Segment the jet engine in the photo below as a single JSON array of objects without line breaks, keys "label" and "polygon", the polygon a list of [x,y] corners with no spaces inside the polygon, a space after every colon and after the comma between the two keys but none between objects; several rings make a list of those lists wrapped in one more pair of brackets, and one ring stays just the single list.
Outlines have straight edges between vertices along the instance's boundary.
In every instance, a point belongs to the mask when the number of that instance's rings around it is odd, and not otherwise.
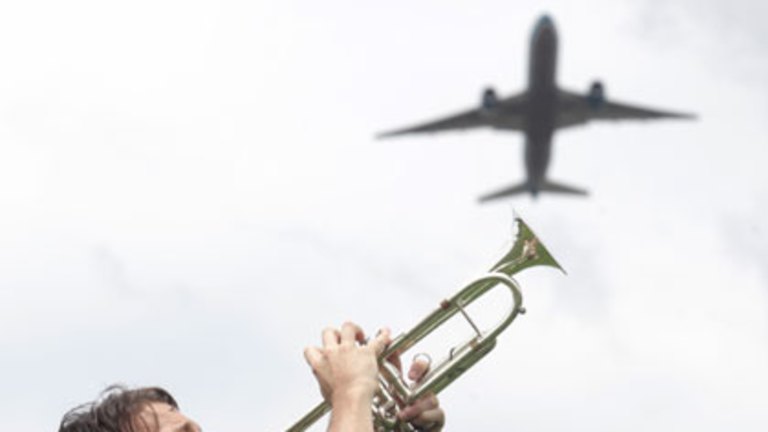
[{"label": "jet engine", "polygon": [[484,111],[491,111],[495,109],[498,105],[498,98],[495,89],[491,87],[486,87],[482,93],[481,100],[481,109]]},{"label": "jet engine", "polygon": [[587,100],[589,105],[591,109],[596,110],[601,108],[605,100],[605,90],[604,86],[602,82],[596,79],[591,85],[587,96]]}]

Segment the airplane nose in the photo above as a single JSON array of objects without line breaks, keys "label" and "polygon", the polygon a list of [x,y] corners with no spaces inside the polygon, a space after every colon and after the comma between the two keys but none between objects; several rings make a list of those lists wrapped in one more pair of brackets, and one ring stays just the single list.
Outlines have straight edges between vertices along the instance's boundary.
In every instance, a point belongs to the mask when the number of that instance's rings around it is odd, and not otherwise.
[{"label": "airplane nose", "polygon": [[537,27],[553,26],[553,22],[552,18],[548,15],[542,15],[539,19],[537,25]]}]

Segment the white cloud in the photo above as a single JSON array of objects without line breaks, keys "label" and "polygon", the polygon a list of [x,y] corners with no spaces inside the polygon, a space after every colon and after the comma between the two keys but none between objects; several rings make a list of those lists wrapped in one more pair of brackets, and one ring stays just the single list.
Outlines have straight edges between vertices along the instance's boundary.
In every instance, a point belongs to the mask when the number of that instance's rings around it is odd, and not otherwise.
[{"label": "white cloud", "polygon": [[[542,7],[540,3],[468,5],[442,2],[393,5],[142,2],[121,6],[81,1],[62,6],[50,1],[1,7],[0,50],[7,62],[0,72],[0,238],[0,430],[52,430],[63,411],[114,382],[167,385],[191,414],[211,430],[273,430],[285,427],[318,399],[300,352],[327,325],[353,318],[372,330],[381,324],[404,330],[502,253],[510,234],[510,204],[476,206],[476,195],[522,177],[520,136],[480,132],[375,143],[371,136],[377,131],[475,104],[481,87],[492,83],[505,93],[524,86],[529,32]],[[495,352],[442,395],[451,430],[496,429],[511,424],[522,430],[689,430],[758,429],[765,424],[767,337],[763,218],[765,140],[763,80],[756,78],[765,48],[751,13],[741,31],[709,4],[692,11],[690,2],[631,4],[602,1],[594,5],[552,1],[547,6],[561,33],[560,82],[581,89],[597,76],[605,81],[611,98],[701,113],[698,124],[595,125],[558,134],[551,176],[588,187],[593,195],[585,201],[548,197],[514,202],[569,272],[567,277],[539,269],[522,275],[528,312],[504,334]],[[719,24],[735,31],[720,38]]]}]

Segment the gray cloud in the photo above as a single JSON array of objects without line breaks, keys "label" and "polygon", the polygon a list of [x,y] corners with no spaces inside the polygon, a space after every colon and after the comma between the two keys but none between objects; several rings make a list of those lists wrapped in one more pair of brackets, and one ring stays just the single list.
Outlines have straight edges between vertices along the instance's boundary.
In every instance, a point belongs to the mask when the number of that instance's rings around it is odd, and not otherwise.
[{"label": "gray cloud", "polygon": [[92,249],[95,268],[95,271],[102,276],[105,283],[105,288],[112,288],[124,293],[129,293],[133,291],[131,285],[127,276],[124,264],[116,254],[105,244],[100,246],[96,246]]},{"label": "gray cloud", "polygon": [[768,31],[764,24],[765,16],[768,16],[768,6],[763,2],[748,0],[739,0],[724,2],[715,0],[706,1],[683,0],[672,2],[657,0],[647,0],[630,3],[630,7],[635,7],[637,12],[632,15],[635,28],[644,38],[650,37],[661,50],[667,49],[688,50],[707,59],[708,66],[724,74],[764,87],[768,84],[765,78],[768,74],[768,60],[764,54],[768,49]]},{"label": "gray cloud", "polygon": [[764,285],[768,294],[768,228],[764,223],[768,218],[768,195],[765,191],[758,193],[754,202],[747,206],[748,215],[726,212],[721,219],[723,242],[728,249],[728,255],[735,261],[748,268],[755,270],[762,276]]}]

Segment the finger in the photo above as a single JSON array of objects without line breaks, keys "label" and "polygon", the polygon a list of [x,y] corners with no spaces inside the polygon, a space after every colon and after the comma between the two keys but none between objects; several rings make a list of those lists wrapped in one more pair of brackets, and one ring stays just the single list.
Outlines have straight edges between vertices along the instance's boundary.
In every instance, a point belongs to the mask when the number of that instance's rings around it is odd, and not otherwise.
[{"label": "finger", "polygon": [[387,358],[387,361],[391,364],[396,367],[396,369],[402,373],[402,363],[400,357],[398,353],[394,353]]},{"label": "finger", "polygon": [[416,382],[420,381],[428,371],[430,366],[429,362],[424,359],[416,359],[412,364],[408,373],[408,378]]},{"label": "finger", "polygon": [[445,415],[443,409],[437,408],[432,410],[426,411],[414,419],[410,421],[413,425],[418,427],[420,431],[437,432],[441,430],[445,423]]},{"label": "finger", "polygon": [[374,350],[377,357],[383,353],[390,341],[390,329],[384,328],[378,333],[374,339],[370,344]]},{"label": "finger", "polygon": [[398,416],[403,420],[409,420],[421,417],[425,413],[439,408],[439,402],[436,396],[432,394],[423,397],[412,404],[401,410]]},{"label": "finger", "polygon": [[351,322],[345,322],[341,328],[341,344],[346,344],[350,345],[354,344],[357,339],[358,341],[358,335],[364,336],[362,329],[358,325]]},{"label": "finger", "polygon": [[340,335],[339,331],[334,328],[328,327],[324,329],[322,334],[323,346],[326,347],[338,345],[340,342]]},{"label": "finger", "polygon": [[320,365],[323,361],[324,357],[320,349],[316,347],[307,347],[304,351],[304,355],[305,359],[314,372]]}]

